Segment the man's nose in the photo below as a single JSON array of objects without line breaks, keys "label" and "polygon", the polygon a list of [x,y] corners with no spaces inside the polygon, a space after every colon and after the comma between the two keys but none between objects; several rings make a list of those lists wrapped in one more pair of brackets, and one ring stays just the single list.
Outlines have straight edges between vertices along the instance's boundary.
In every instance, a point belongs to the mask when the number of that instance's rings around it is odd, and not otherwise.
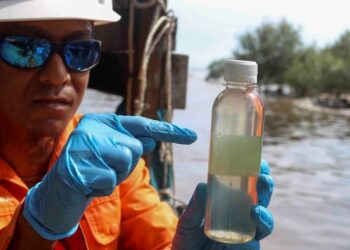
[{"label": "man's nose", "polygon": [[39,80],[48,84],[55,85],[60,86],[58,85],[63,85],[71,82],[71,76],[62,58],[58,53],[54,53],[46,64],[42,68],[40,73]]}]

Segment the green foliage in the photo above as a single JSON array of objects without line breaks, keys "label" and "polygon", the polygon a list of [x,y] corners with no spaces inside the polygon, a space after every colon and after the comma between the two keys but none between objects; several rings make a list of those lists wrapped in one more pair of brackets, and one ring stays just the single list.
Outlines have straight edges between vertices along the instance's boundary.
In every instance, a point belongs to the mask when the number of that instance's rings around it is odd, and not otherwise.
[{"label": "green foliage", "polygon": [[208,66],[208,70],[209,72],[206,78],[206,80],[215,79],[219,79],[217,78],[223,77],[224,71],[225,61],[227,60],[221,59],[223,60],[218,60],[214,61]]},{"label": "green foliage", "polygon": [[[338,94],[341,92],[350,92],[350,31],[345,31],[340,37],[337,41],[335,41],[334,45],[328,48],[325,48],[324,51],[332,54],[336,58],[341,61],[337,65],[333,65],[333,71],[332,75],[330,75],[324,78],[322,84],[322,91],[328,92],[332,92]],[[336,66],[336,70],[334,69]]]},{"label": "green foliage", "polygon": [[308,48],[298,54],[298,55],[288,69],[284,80],[294,87],[297,95],[300,96],[311,95],[324,92],[338,95],[341,93],[350,91],[350,73],[349,69],[350,65],[350,32],[347,31],[331,46],[318,51],[313,48]]},{"label": "green foliage", "polygon": [[344,84],[349,76],[346,70],[346,65],[343,60],[327,50],[318,51],[312,48],[308,48],[298,55],[298,56],[289,67],[285,76],[285,80],[292,86],[293,86],[298,96],[312,95],[321,92],[328,92],[335,93],[346,88],[346,84]]},{"label": "green foliage", "polygon": [[324,49],[327,50],[328,50],[337,57],[343,59],[345,62],[350,63],[350,31],[345,31],[340,37],[331,47]]},{"label": "green foliage", "polygon": [[295,59],[289,66],[288,70],[284,76],[286,82],[290,83],[294,87],[298,94],[296,95],[303,96],[312,92],[319,83],[321,78],[322,68],[320,61],[320,57],[318,51],[312,48],[306,48],[304,51],[300,52]]},{"label": "green foliage", "polygon": [[321,52],[319,57],[323,67],[322,68],[321,78],[317,87],[318,92],[322,92],[333,93],[338,95],[342,92],[350,91],[350,76],[348,67],[346,61],[330,52],[325,50]]},{"label": "green foliage", "polygon": [[258,75],[259,82],[268,83],[273,82],[280,83],[284,83],[284,75],[288,68],[295,58],[298,52],[302,48],[302,44],[299,31],[285,20],[283,20],[278,23],[264,23],[252,32],[248,32],[239,38],[239,43],[240,45],[238,49],[234,51],[234,57],[241,60],[252,60],[257,62],[259,66],[259,72],[264,72]]},{"label": "green foliage", "polygon": [[[322,49],[317,49],[313,46],[309,47],[305,47],[301,41],[299,30],[295,28],[285,20],[283,20],[276,24],[272,23],[264,23],[253,31],[248,32],[239,37],[239,46],[234,52],[235,59],[246,60],[252,60],[258,62],[259,66],[259,83],[287,83],[294,87],[297,96],[312,95],[325,92],[332,93],[337,95],[343,92],[350,92],[350,31],[344,32],[334,44]],[[223,74],[225,60],[217,60],[209,65],[209,72],[208,79],[216,78],[220,78]]]}]

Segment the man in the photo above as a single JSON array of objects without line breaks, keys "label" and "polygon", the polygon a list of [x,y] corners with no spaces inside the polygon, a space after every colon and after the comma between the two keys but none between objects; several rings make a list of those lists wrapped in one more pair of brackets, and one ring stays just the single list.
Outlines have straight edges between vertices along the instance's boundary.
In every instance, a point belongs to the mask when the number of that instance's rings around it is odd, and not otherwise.
[{"label": "man", "polygon": [[103,4],[96,0],[8,0],[0,2],[0,158],[0,249],[170,249],[259,249],[259,241],[272,231],[273,223],[272,216],[265,208],[269,203],[273,184],[267,165],[263,163],[258,185],[259,205],[252,210],[252,216],[257,224],[257,238],[247,244],[228,245],[212,241],[204,235],[202,223],[204,216],[206,185],[199,184],[188,207],[179,222],[168,205],[159,201],[157,193],[149,184],[149,175],[141,156],[154,148],[156,141],[167,141],[176,143],[189,144],[196,140],[195,132],[180,127],[139,117],[118,116],[110,114],[101,115],[89,114],[82,117],[75,114],[87,87],[89,72],[98,62],[101,42],[91,39],[93,24],[117,21],[120,16],[112,10],[110,1]]}]

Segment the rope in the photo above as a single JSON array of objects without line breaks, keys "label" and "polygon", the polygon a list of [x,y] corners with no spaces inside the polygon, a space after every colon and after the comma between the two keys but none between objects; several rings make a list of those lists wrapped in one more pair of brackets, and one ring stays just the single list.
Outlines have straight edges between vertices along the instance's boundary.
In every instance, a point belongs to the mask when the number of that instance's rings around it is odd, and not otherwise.
[{"label": "rope", "polygon": [[[166,71],[165,78],[165,84],[166,106],[165,121],[171,122],[173,117],[172,98],[172,41],[172,37],[175,27],[175,19],[171,17],[170,26],[167,31],[167,47],[165,73]],[[167,142],[161,142],[160,153],[160,157],[166,167],[165,166],[164,173],[164,183],[166,183],[166,179],[165,179],[168,174],[169,168],[173,161],[173,155],[172,144]],[[175,194],[175,181],[173,184],[173,191]],[[172,200],[176,201],[175,199]]]},{"label": "rope", "polygon": [[170,18],[170,26],[168,30],[167,39],[167,45],[166,66],[166,72],[165,79],[166,87],[167,107],[166,121],[171,122],[173,117],[172,96],[172,52],[173,42],[172,40],[173,34],[175,27],[175,20],[174,18]]},{"label": "rope", "polygon": [[[158,3],[153,19],[151,26],[152,27],[156,26],[157,19],[159,19],[161,8],[166,14],[166,8],[165,4],[163,0],[151,0],[148,2],[142,3],[137,0],[131,0],[130,3],[129,15],[128,36],[128,65],[129,73],[127,85],[126,107],[126,111],[128,115],[132,115],[132,109],[131,111],[132,103],[133,84],[134,68],[134,34],[135,12],[135,8],[144,9],[152,7]],[[143,99],[139,101],[135,101],[135,105],[138,106],[138,103],[141,103],[142,109],[141,114],[148,105],[144,103],[144,98],[140,98]],[[142,91],[146,90],[145,84],[143,82],[143,86],[140,90],[139,96],[143,96],[145,95]],[[144,54],[142,58],[146,58]],[[160,39],[156,42],[157,44]],[[146,47],[144,51],[146,51]],[[141,60],[144,61],[144,59]],[[136,110],[135,113],[136,115]]]},{"label": "rope", "polygon": [[132,98],[133,77],[134,73],[134,28],[135,14],[135,10],[134,1],[130,1],[129,15],[128,36],[128,70],[129,72],[127,84],[126,103],[126,113],[131,116],[132,110],[131,112]]},{"label": "rope", "polygon": [[[147,72],[150,59],[153,52],[156,46],[159,42],[163,36],[171,26],[168,22],[169,22],[169,18],[166,16],[161,16],[153,26],[150,31],[147,38],[142,59],[139,75],[140,86],[140,90],[138,94],[138,98],[135,101],[135,115],[142,115],[145,109],[145,96],[148,83],[147,80]],[[155,38],[155,35],[160,27],[162,27],[163,24],[164,26],[157,36]]]}]

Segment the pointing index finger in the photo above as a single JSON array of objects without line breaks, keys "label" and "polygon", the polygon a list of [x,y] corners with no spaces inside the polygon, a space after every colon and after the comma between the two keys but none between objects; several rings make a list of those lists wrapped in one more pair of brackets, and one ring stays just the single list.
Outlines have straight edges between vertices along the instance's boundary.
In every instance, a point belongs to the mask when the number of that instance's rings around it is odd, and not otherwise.
[{"label": "pointing index finger", "polygon": [[197,137],[196,133],[186,128],[182,128],[176,125],[164,122],[156,121],[151,121],[150,125],[149,126],[150,132],[153,138],[160,141],[164,141],[182,144],[190,144],[196,141]]},{"label": "pointing index finger", "polygon": [[125,116],[119,116],[122,125],[131,133],[136,137],[150,137],[158,141],[164,141],[173,143],[184,144],[190,144],[196,141],[197,137],[196,133],[189,129],[185,128],[169,123],[150,119],[138,116],[139,117]]}]

